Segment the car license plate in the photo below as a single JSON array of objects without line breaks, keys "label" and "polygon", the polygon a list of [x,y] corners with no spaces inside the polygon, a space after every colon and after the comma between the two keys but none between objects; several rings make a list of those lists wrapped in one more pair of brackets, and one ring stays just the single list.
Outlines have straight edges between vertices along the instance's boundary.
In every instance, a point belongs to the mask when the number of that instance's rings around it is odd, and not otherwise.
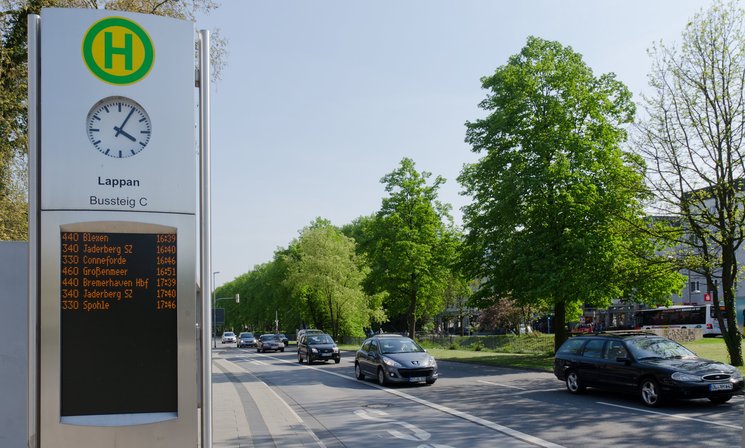
[{"label": "car license plate", "polygon": [[426,377],[412,377],[408,380],[411,382],[422,382],[426,381]]},{"label": "car license plate", "polygon": [[713,384],[709,385],[710,391],[731,390],[733,389],[733,385],[730,383],[723,383],[719,384]]},{"label": "car license plate", "polygon": [[321,356],[326,357],[332,356],[331,355],[331,353],[322,353]]}]

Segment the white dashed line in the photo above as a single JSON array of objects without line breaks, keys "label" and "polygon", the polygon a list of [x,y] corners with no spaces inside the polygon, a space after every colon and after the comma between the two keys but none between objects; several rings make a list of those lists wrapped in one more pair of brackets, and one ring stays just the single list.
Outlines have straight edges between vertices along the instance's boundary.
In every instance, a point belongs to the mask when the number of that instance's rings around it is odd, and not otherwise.
[{"label": "white dashed line", "polygon": [[477,382],[485,384],[503,387],[510,388],[518,389],[519,390],[526,391],[527,389],[520,387],[510,385],[506,384],[493,382],[482,380],[477,380]]},{"label": "white dashed line", "polygon": [[742,430],[743,428],[739,426],[708,420],[685,416],[672,414],[668,414],[661,412],[638,408],[626,406],[603,402],[596,402],[602,405],[620,408],[633,411],[658,415],[675,419],[695,421],[704,423],[708,425],[713,425],[722,426],[735,429]]}]

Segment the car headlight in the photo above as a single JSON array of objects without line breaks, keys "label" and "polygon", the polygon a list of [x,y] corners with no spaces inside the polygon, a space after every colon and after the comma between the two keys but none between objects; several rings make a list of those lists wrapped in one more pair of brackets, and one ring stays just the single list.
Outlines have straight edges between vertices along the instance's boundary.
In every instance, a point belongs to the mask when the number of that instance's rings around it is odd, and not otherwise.
[{"label": "car headlight", "polygon": [[732,378],[738,380],[742,379],[743,377],[739,370],[735,368],[732,373]]},{"label": "car headlight", "polygon": [[699,382],[703,381],[701,377],[680,372],[676,372],[672,374],[671,378],[676,381],[687,382]]},{"label": "car headlight", "polygon": [[334,353],[338,353],[339,352],[339,348],[337,347],[333,347],[333,351]]},{"label": "car headlight", "polygon": [[382,360],[385,365],[392,367],[402,367],[402,365],[396,361],[392,359],[386,357],[382,357]]},{"label": "car headlight", "polygon": [[426,366],[431,367],[437,367],[437,364],[435,359],[431,356],[427,359]]},{"label": "car headlight", "polygon": [[314,353],[318,353],[318,349],[316,348],[311,348],[311,352]]}]

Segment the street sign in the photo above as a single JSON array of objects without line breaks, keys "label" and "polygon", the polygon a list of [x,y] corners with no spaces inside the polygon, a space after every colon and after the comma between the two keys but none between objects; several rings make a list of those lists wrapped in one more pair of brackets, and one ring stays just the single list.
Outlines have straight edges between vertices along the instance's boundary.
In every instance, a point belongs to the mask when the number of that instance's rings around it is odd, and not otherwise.
[{"label": "street sign", "polygon": [[223,308],[214,308],[213,311],[213,327],[222,326],[225,324],[225,309]]}]

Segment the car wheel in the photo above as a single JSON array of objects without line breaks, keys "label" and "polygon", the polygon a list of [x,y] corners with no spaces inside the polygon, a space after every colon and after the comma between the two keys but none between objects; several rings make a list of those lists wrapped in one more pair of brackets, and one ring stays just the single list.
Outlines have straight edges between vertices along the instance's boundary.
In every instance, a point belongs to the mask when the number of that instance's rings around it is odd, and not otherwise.
[{"label": "car wheel", "polygon": [[341,363],[340,362],[340,359],[336,359],[333,361],[337,364]]},{"label": "car wheel", "polygon": [[733,397],[730,395],[726,396],[724,396],[708,397],[709,401],[713,403],[714,404],[722,404],[727,402]]},{"label": "car wheel", "polygon": [[362,371],[360,366],[359,363],[355,363],[355,376],[357,380],[363,380],[365,379],[365,375]]},{"label": "car wheel", "polygon": [[645,378],[642,382],[640,386],[640,395],[643,402],[646,406],[653,407],[657,407],[661,405],[663,400],[662,399],[661,391],[658,384],[654,379],[650,378]]},{"label": "car wheel", "polygon": [[387,384],[387,379],[385,373],[383,369],[379,367],[378,369],[377,376],[378,381],[379,385],[384,386]]},{"label": "car wheel", "polygon": [[583,393],[586,389],[586,388],[581,382],[578,375],[575,371],[571,370],[566,373],[566,378],[565,380],[567,389],[570,393],[577,394]]},{"label": "car wheel", "polygon": [[279,350],[282,352],[284,352],[284,348],[283,348]]},{"label": "car wheel", "polygon": [[260,350],[257,346],[256,352],[257,350],[257,353],[261,351]]}]

